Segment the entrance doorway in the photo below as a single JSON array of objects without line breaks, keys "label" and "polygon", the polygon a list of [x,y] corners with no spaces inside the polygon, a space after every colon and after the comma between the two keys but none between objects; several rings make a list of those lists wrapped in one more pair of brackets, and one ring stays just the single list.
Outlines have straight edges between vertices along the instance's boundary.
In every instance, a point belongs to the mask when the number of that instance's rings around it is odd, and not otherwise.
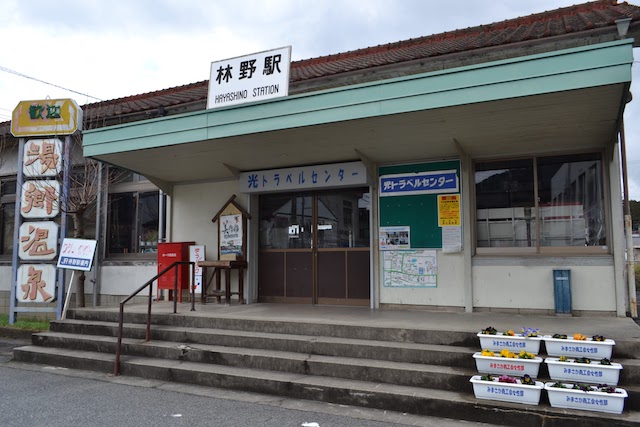
[{"label": "entrance doorway", "polygon": [[315,304],[369,305],[370,293],[370,196],[368,187],[313,192],[261,195],[259,199],[259,217],[258,298],[260,302],[277,302]]}]

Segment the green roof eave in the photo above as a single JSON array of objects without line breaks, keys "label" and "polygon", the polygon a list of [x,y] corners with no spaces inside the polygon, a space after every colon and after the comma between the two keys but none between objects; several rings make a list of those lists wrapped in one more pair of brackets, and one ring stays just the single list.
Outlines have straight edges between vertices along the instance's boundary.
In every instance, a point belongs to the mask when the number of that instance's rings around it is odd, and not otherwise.
[{"label": "green roof eave", "polygon": [[296,95],[274,100],[153,119],[85,131],[83,141],[85,156],[92,157],[114,153],[162,147],[215,139],[358,119],[477,103],[630,82],[633,59],[633,38],[617,41],[433,72]]}]

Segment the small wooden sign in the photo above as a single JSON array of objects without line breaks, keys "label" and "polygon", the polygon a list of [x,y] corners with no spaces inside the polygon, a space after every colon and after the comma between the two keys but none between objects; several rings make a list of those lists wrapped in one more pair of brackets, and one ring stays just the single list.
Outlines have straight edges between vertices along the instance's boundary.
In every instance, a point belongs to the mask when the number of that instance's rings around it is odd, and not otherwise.
[{"label": "small wooden sign", "polygon": [[225,204],[219,212],[213,217],[212,222],[218,222],[218,260],[246,260],[247,240],[247,220],[252,218],[250,214],[235,202],[235,195],[233,195]]}]

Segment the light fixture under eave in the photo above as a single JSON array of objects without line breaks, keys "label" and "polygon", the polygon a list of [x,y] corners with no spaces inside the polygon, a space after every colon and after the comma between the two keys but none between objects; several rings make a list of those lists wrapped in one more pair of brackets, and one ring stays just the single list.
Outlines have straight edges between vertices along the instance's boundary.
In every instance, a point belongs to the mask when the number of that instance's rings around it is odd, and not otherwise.
[{"label": "light fixture under eave", "polygon": [[621,38],[625,38],[627,34],[629,26],[632,20],[632,18],[623,18],[614,21],[617,27],[619,37]]}]

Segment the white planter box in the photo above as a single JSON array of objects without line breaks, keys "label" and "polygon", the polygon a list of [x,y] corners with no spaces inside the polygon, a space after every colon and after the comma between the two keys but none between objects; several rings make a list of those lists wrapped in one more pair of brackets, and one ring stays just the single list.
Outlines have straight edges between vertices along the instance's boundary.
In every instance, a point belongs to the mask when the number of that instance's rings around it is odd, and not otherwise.
[{"label": "white planter box", "polygon": [[496,379],[492,382],[480,380],[481,376],[473,376],[470,381],[473,385],[474,393],[477,399],[493,400],[518,403],[534,405],[538,405],[540,400],[541,391],[545,385],[541,382],[536,381],[536,385],[524,385],[520,384],[519,379],[517,384],[507,383],[501,383]]},{"label": "white planter box", "polygon": [[493,335],[478,333],[477,335],[480,341],[480,345],[482,349],[487,349],[493,351],[500,351],[505,348],[517,353],[523,350],[533,354],[539,354],[541,340],[543,339],[540,337],[505,336],[499,334]]},{"label": "white planter box", "polygon": [[609,393],[594,391],[587,392],[574,388],[572,384],[566,384],[568,388],[557,388],[551,387],[552,383],[546,383],[544,387],[548,394],[549,400],[552,407],[575,409],[593,411],[621,414],[624,408],[624,400],[628,395],[624,389],[618,388],[615,389],[617,393]]},{"label": "white planter box", "polygon": [[592,359],[596,359],[611,358],[613,346],[615,345],[615,340],[607,339],[604,342],[594,341],[590,338],[586,340],[560,339],[554,338],[549,335],[545,335],[543,339],[545,343],[546,353],[550,356],[585,357]]},{"label": "white planter box", "polygon": [[480,352],[475,352],[472,357],[476,360],[477,371],[481,373],[496,374],[504,374],[517,377],[528,375],[533,378],[537,378],[542,358],[536,356],[534,359],[528,359],[510,358],[486,356],[482,356]]},{"label": "white planter box", "polygon": [[544,360],[548,367],[549,375],[552,380],[561,381],[614,385],[618,384],[620,372],[623,369],[621,364],[612,362],[611,365],[602,365],[597,361],[593,361],[589,364],[575,363],[574,359],[570,359],[566,362],[560,362],[558,358],[549,357]]}]

